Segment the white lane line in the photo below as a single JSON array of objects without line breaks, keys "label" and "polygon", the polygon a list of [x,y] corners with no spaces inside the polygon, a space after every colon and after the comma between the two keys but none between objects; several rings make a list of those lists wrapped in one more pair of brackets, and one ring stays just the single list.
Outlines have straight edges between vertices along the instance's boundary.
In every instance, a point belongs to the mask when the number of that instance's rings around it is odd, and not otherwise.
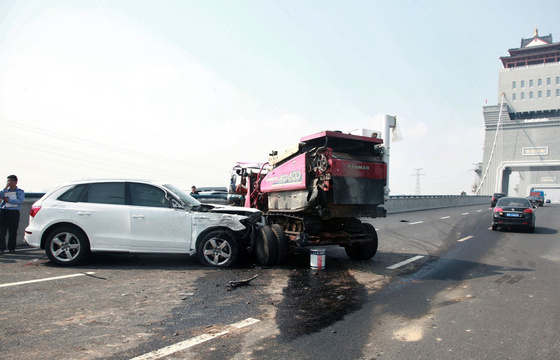
[{"label": "white lane line", "polygon": [[387,269],[395,269],[402,266],[417,260],[422,258],[425,256],[421,256],[419,255],[409,259],[387,267]]},{"label": "white lane line", "polygon": [[94,272],[85,272],[87,273],[82,273],[67,275],[55,277],[40,279],[24,281],[16,282],[12,283],[0,284],[0,288],[4,287],[15,286],[33,283],[48,281],[55,280],[70,278],[75,277],[87,275],[92,275],[96,273]]},{"label": "white lane line", "polygon": [[451,217],[449,216],[445,216],[443,217],[439,218],[441,219],[447,219]]},{"label": "white lane line", "polygon": [[424,222],[422,221],[419,221],[410,223],[408,224],[411,225],[420,224]]},{"label": "white lane line", "polygon": [[478,212],[480,212],[484,211],[480,209],[478,210],[476,211]]},{"label": "white lane line", "polygon": [[228,326],[222,331],[215,333],[208,333],[177,343],[131,359],[132,360],[147,360],[158,359],[179,351],[192,347],[196,345],[227,334],[234,328],[237,329],[252,325],[260,321],[260,320],[252,318],[248,318],[237,323],[232,324]]},{"label": "white lane line", "polygon": [[470,239],[474,237],[472,236],[468,236],[466,237],[465,237],[456,241],[461,242],[462,242]]},{"label": "white lane line", "polygon": [[462,215],[468,215],[469,213],[467,211],[466,213],[462,213]]}]

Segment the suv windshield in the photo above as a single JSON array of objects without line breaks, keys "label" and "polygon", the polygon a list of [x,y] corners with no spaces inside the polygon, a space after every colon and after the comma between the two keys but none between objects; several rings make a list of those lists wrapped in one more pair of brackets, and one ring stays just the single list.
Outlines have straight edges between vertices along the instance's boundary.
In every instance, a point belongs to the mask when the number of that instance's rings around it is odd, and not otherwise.
[{"label": "suv windshield", "polygon": [[166,188],[169,190],[177,196],[187,205],[191,207],[194,207],[201,206],[201,203],[197,200],[179,188],[173,185],[169,184],[165,184],[162,186]]}]

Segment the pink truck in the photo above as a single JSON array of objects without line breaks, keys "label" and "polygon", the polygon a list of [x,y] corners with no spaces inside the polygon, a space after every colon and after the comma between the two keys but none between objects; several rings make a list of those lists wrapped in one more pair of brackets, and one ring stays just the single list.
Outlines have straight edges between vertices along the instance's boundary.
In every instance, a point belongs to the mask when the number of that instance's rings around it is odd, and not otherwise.
[{"label": "pink truck", "polygon": [[230,204],[258,208],[265,214],[267,225],[262,228],[253,245],[259,262],[263,265],[285,264],[291,249],[298,247],[337,245],[344,247],[348,256],[356,260],[369,260],[376,254],[378,245],[377,233],[372,225],[361,221],[363,217],[384,217],[387,213],[382,206],[385,200],[387,180],[387,165],[384,155],[383,140],[374,134],[367,136],[347,134],[336,131],[325,131],[304,137],[296,146],[270,152],[268,163],[262,164],[239,163],[233,168],[228,199]]}]

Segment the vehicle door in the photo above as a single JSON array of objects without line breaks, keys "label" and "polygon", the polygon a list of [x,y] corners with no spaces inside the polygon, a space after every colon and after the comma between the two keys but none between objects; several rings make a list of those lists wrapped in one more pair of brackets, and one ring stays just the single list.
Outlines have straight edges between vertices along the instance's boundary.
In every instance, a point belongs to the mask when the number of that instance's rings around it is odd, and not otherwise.
[{"label": "vehicle door", "polygon": [[134,252],[167,252],[188,253],[190,249],[190,240],[192,215],[183,208],[173,207],[171,203],[173,198],[178,205],[178,200],[161,188],[150,184],[131,182],[127,182],[130,198],[131,245]]},{"label": "vehicle door", "polygon": [[125,203],[125,182],[104,182],[102,183],[92,183],[72,207],[72,217],[77,225],[83,229],[88,237],[90,242],[90,246],[92,250],[120,251],[128,251],[130,244],[130,231],[129,208]]}]

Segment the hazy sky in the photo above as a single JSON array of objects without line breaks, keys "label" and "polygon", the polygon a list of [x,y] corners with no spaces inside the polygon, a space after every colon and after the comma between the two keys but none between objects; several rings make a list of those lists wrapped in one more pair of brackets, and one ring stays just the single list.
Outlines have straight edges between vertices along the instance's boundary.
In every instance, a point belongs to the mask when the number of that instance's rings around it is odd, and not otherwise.
[{"label": "hazy sky", "polygon": [[192,186],[225,186],[235,161],[265,162],[271,149],[295,144],[301,137],[324,130],[349,130],[375,127],[373,119],[382,114],[396,115],[404,139],[391,145],[390,194],[416,194],[416,169],[420,169],[421,194],[448,194],[471,193],[475,164],[482,161],[484,130],[482,106],[498,104],[499,57],[508,55],[507,50],[519,47],[522,38],[531,38],[536,25],[541,36],[551,34],[560,41],[560,1],[327,1],[286,0],[106,1],[0,0],[0,127],[2,156],[0,181],[13,172],[20,178],[19,186],[29,192],[43,192],[60,182],[83,178],[127,177],[169,181],[186,189]]}]

